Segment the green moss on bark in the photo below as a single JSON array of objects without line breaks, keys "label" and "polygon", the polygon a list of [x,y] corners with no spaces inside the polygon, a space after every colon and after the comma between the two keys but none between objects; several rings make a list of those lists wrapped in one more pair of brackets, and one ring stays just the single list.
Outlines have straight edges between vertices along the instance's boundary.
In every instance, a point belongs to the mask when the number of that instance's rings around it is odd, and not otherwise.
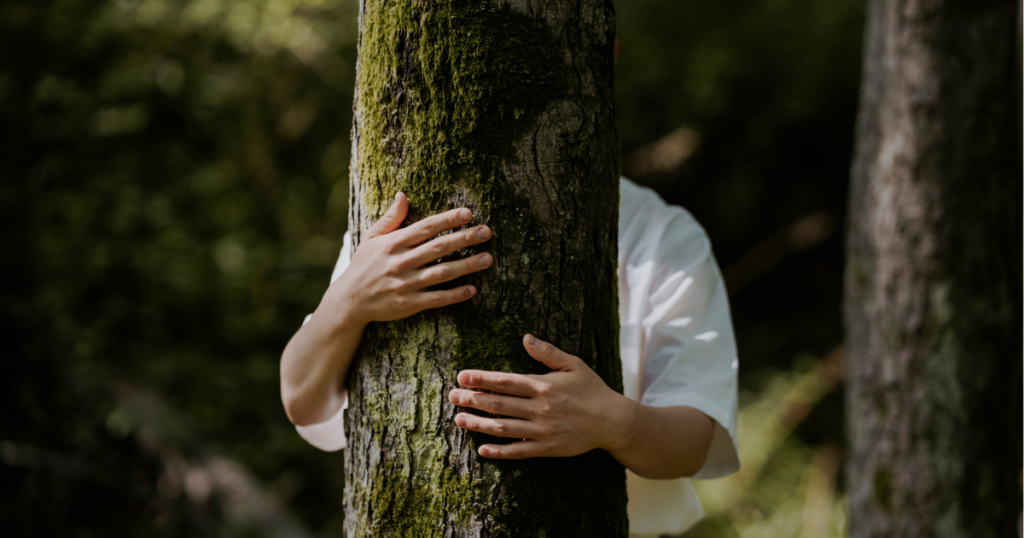
[{"label": "green moss on bark", "polygon": [[508,6],[469,0],[418,2],[370,0],[363,14],[357,103],[361,132],[375,134],[358,147],[356,167],[366,189],[365,202],[371,213],[382,214],[397,191],[403,191],[421,214],[432,214],[448,208],[448,199],[460,185],[476,195],[486,213],[500,183],[496,176],[500,164],[512,148],[509,143],[529,130],[548,101],[560,95],[563,61],[547,28]]},{"label": "green moss on bark", "polygon": [[[624,471],[606,452],[598,450],[577,457],[514,462],[486,460],[474,452],[481,442],[507,442],[464,433],[452,423],[456,410],[445,400],[459,370],[470,368],[537,374],[547,370],[522,348],[523,334],[530,332],[584,359],[611,387],[621,391],[615,261],[617,244],[618,156],[611,102],[611,49],[614,32],[610,5],[595,1],[532,17],[489,1],[365,1],[361,17],[352,229],[357,233],[385,212],[396,190],[408,194],[412,208],[408,222],[458,206],[473,207],[477,221],[490,224],[495,236],[482,247],[496,256],[492,269],[443,286],[474,283],[480,291],[472,301],[393,322],[374,324],[367,331],[349,382],[350,408],[345,421],[350,446],[346,453],[347,536],[622,536],[626,535]],[[548,25],[563,29],[554,36]]]}]

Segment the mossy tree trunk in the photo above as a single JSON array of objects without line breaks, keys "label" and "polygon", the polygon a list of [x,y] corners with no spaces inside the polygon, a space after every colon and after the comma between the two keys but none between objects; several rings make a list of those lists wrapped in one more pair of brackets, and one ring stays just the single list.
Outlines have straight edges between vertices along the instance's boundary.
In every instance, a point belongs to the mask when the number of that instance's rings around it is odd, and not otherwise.
[{"label": "mossy tree trunk", "polygon": [[871,0],[866,40],[864,78],[852,180],[846,283],[846,320],[848,359],[847,413],[851,455],[848,463],[851,537],[1016,537],[1020,509],[1021,431],[1021,164],[1015,34],[1017,7],[1016,0]]},{"label": "mossy tree trunk", "polygon": [[619,154],[613,115],[613,61],[614,15],[610,1],[362,0],[360,7],[359,38],[351,187],[350,231],[357,249],[360,234],[381,215],[399,189],[409,196],[412,210],[406,225],[430,214],[465,205],[474,210],[474,224],[486,222],[496,234],[485,246],[497,260],[490,270],[469,278],[480,291],[469,303],[368,327],[349,381],[349,408],[346,414],[346,534],[351,537],[378,536],[441,537],[625,536],[627,531],[624,469],[602,450],[571,458],[497,462],[477,456],[474,448],[486,440],[458,429],[452,421],[457,411],[446,399],[459,369],[472,368],[526,373],[544,370],[522,350],[522,337],[528,331],[587,361],[614,389],[621,390],[616,277]]}]

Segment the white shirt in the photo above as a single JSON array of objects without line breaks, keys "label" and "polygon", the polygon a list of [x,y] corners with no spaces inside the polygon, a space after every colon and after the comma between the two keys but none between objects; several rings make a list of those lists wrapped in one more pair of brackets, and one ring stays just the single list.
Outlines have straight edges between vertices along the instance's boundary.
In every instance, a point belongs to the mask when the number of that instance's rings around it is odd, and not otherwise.
[{"label": "white shirt", "polygon": [[[618,280],[621,333],[620,344],[625,396],[650,406],[663,407],[684,405],[699,409],[715,421],[715,428],[707,460],[694,479],[718,478],[738,471],[739,463],[736,442],[737,384],[738,362],[726,292],[705,231],[684,208],[667,205],[656,193],[622,178],[620,184]],[[704,516],[690,479],[648,480],[627,471],[628,507],[631,536],[673,534],[686,531]],[[348,402],[327,422],[296,428],[301,436],[319,449],[332,451],[344,448],[343,412]],[[346,269],[351,256],[351,241],[346,233],[332,282]]]}]

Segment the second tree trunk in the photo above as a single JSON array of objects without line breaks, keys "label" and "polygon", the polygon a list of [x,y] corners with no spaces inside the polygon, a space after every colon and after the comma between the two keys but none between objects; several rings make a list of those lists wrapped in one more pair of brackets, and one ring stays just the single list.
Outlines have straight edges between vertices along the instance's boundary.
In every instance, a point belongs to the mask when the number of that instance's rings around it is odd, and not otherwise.
[{"label": "second tree trunk", "polygon": [[1020,508],[1021,431],[1020,186],[1019,91],[1016,87],[1015,0],[872,0],[870,6],[856,160],[853,166],[846,285],[846,317],[848,361],[847,411],[851,452],[849,468],[850,534],[854,537],[1015,537]]}]

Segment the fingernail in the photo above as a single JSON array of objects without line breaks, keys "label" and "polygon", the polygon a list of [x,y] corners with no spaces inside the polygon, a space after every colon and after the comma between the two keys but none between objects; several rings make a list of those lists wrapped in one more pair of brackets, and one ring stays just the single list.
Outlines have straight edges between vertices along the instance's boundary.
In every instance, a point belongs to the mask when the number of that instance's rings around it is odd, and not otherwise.
[{"label": "fingernail", "polygon": [[453,391],[451,391],[448,396],[449,401],[453,404],[457,404],[458,402],[458,398],[457,394]]},{"label": "fingernail", "polygon": [[485,226],[484,226],[479,229],[478,234],[478,235],[482,240],[486,240],[490,238],[491,236],[491,232],[489,228]]},{"label": "fingernail", "polygon": [[482,456],[488,456],[490,453],[490,449],[485,446],[481,446],[478,452]]},{"label": "fingernail", "polygon": [[471,286],[472,287],[467,287],[464,292],[465,296],[468,297],[472,296],[475,292],[475,288]]},{"label": "fingernail", "polygon": [[536,344],[536,338],[533,336],[528,334],[527,337],[527,344],[531,346],[537,345]]},{"label": "fingernail", "polygon": [[456,424],[460,427],[465,427],[467,422],[465,417],[461,414],[457,416],[455,420]]},{"label": "fingernail", "polygon": [[472,216],[472,213],[467,209],[462,209],[458,214],[459,218],[463,221],[465,222],[470,220]]},{"label": "fingernail", "polygon": [[479,264],[483,267],[487,267],[492,264],[492,259],[490,255],[485,253],[486,254],[482,254],[479,258]]}]

